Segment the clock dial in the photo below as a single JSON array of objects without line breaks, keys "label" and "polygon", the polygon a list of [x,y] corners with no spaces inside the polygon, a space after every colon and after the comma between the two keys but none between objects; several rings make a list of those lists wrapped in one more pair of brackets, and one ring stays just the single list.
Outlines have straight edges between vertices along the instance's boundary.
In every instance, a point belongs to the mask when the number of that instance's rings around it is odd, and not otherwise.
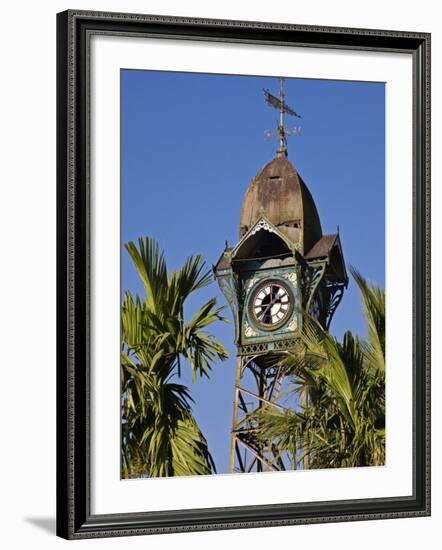
[{"label": "clock dial", "polygon": [[249,314],[254,323],[261,328],[267,330],[272,330],[281,326],[287,321],[293,310],[293,296],[289,287],[284,283],[278,280],[272,279],[263,282],[254,290],[249,301]]}]

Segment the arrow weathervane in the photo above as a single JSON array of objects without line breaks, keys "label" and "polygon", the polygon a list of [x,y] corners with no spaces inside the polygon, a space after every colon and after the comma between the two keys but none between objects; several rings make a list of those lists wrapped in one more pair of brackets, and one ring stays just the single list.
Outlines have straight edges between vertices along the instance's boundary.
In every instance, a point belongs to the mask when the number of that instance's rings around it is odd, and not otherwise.
[{"label": "arrow weathervane", "polygon": [[280,116],[278,128],[276,132],[272,132],[268,129],[264,133],[266,139],[269,139],[273,136],[279,137],[279,147],[277,151],[277,156],[287,156],[287,137],[291,135],[301,135],[301,127],[296,127],[292,130],[286,130],[284,126],[284,114],[286,114],[300,118],[302,117],[289,106],[285,102],[284,85],[283,87],[284,79],[280,78],[280,83],[279,98],[278,98],[271,94],[269,90],[263,89],[266,102],[270,106],[280,110]]}]

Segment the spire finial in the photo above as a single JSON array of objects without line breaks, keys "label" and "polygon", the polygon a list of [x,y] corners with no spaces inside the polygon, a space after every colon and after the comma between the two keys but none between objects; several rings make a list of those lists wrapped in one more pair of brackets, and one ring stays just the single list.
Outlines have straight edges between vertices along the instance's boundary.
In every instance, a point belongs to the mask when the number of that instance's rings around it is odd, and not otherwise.
[{"label": "spire finial", "polygon": [[284,124],[284,109],[285,105],[284,96],[285,98],[284,89],[284,78],[279,78],[280,84],[279,97],[280,107],[279,132],[279,147],[277,151],[277,156],[287,156],[287,138],[285,133]]},{"label": "spire finial", "polygon": [[284,78],[279,78],[280,83],[279,94],[279,98],[278,98],[271,94],[268,90],[264,89],[264,94],[267,104],[275,108],[279,109],[279,115],[280,113],[278,128],[277,132],[271,132],[268,130],[265,131],[265,136],[267,139],[275,135],[279,136],[279,147],[277,151],[277,157],[287,156],[287,137],[291,135],[300,135],[301,131],[301,127],[295,128],[292,130],[286,130],[284,123],[284,113],[300,118],[302,117],[285,103],[284,82]]}]

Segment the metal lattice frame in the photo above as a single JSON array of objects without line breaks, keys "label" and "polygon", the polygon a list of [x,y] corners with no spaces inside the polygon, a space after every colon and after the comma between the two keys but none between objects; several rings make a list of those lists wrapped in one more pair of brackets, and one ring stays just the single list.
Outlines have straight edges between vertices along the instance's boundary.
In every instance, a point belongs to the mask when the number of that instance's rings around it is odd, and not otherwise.
[{"label": "metal lattice frame", "polygon": [[262,407],[274,407],[280,410],[286,409],[279,401],[283,394],[282,390],[284,381],[287,373],[283,367],[277,363],[278,355],[274,353],[270,358],[267,353],[265,363],[260,362],[261,355],[238,356],[234,398],[234,404],[230,458],[230,472],[282,471],[288,468],[294,469],[296,467],[285,453],[281,453],[273,441],[265,441],[258,436],[257,432],[259,428],[257,414]]}]

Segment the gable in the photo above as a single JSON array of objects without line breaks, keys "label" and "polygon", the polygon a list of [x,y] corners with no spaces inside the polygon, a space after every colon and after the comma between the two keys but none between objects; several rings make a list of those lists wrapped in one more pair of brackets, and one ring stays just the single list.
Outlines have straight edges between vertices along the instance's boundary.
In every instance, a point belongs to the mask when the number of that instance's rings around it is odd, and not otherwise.
[{"label": "gable", "polygon": [[231,255],[232,261],[239,260],[274,258],[289,255],[293,255],[295,247],[284,235],[284,234],[262,215],[257,221],[243,236],[237,245],[233,250]]}]

